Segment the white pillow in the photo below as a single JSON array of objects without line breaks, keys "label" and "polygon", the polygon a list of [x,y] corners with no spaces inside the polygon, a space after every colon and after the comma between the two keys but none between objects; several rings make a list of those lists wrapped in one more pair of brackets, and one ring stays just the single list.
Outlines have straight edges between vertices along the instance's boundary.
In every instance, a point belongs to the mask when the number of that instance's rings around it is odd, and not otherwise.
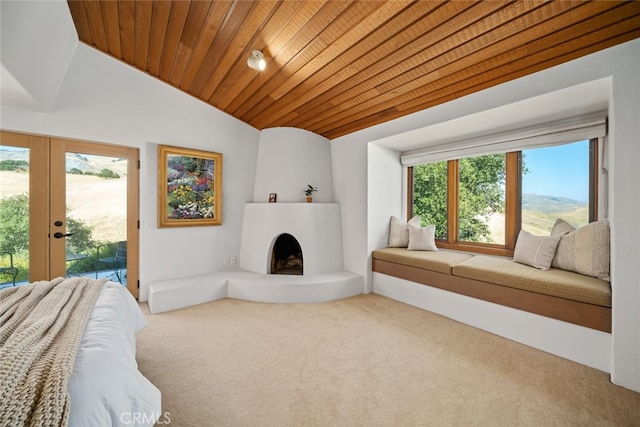
[{"label": "white pillow", "polygon": [[517,240],[514,255],[514,261],[523,264],[528,265],[543,270],[549,270],[559,242],[561,238],[561,235],[549,236],[535,236],[521,229]]},{"label": "white pillow", "polygon": [[431,225],[424,227],[418,227],[410,224],[408,227],[409,233],[409,237],[408,250],[427,251],[439,251],[435,243],[435,225]]},{"label": "white pillow", "polygon": [[610,257],[610,235],[609,224],[607,220],[600,220],[586,225],[562,235],[554,258],[552,262],[553,267],[586,275],[598,278],[605,280],[609,280]]},{"label": "white pillow", "polygon": [[408,225],[420,226],[421,221],[419,216],[415,216],[410,219],[407,223],[398,217],[392,216],[390,222],[389,234],[388,243],[387,247],[402,247],[407,248],[409,241],[409,234]]}]

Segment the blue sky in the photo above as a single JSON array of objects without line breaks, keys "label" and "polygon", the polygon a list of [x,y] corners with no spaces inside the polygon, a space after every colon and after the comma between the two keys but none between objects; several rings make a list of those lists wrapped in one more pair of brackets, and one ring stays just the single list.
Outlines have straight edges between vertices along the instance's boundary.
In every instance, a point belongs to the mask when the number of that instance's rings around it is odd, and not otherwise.
[{"label": "blue sky", "polygon": [[561,197],[565,197],[579,201],[588,202],[589,146],[589,141],[581,141],[575,143],[551,147],[542,148],[523,151],[525,155],[524,160],[525,166],[530,172],[523,177],[522,192]]}]

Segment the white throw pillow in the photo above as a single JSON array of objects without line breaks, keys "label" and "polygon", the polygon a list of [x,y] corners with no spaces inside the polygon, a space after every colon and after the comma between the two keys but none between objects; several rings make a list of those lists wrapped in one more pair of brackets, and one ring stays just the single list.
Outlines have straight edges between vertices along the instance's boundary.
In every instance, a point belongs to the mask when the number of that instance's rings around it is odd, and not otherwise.
[{"label": "white throw pillow", "polygon": [[535,236],[521,229],[518,237],[514,253],[514,261],[523,264],[528,265],[543,270],[549,270],[559,242],[561,238],[561,235],[551,236]]},{"label": "white throw pillow", "polygon": [[387,247],[407,247],[409,242],[409,232],[408,227],[409,225],[420,226],[421,221],[419,216],[415,216],[410,219],[408,223],[395,216],[391,216],[388,243]]},{"label": "white throw pillow", "polygon": [[435,225],[431,225],[424,227],[415,226],[410,224],[408,227],[409,233],[409,237],[408,250],[423,251],[439,251],[435,243]]},{"label": "white throw pillow", "polygon": [[552,262],[552,267],[587,275],[605,280],[609,280],[610,258],[610,235],[609,224],[607,220],[600,220],[586,225],[562,235]]}]

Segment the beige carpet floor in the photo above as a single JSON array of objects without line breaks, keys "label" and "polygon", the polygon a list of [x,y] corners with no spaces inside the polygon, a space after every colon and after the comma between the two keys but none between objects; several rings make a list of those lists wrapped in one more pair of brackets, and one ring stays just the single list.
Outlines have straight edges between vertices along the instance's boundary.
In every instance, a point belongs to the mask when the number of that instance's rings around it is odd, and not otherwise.
[{"label": "beige carpet floor", "polygon": [[327,303],[309,304],[266,304],[227,299],[162,314],[148,315],[149,325],[138,334],[138,358],[140,370],[162,391],[163,410],[167,412],[173,426],[195,427],[200,426],[640,426],[640,394],[611,384],[607,373],[586,367],[378,295],[370,294]]}]

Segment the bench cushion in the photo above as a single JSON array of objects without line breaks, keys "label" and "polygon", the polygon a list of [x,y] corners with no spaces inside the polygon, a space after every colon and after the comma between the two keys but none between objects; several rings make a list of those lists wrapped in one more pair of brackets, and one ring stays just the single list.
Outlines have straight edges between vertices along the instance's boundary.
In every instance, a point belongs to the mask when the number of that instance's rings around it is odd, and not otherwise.
[{"label": "bench cushion", "polygon": [[472,256],[464,253],[441,250],[436,252],[428,251],[409,251],[404,248],[384,248],[373,251],[372,258],[424,269],[451,275],[453,266],[472,257]]},{"label": "bench cushion", "polygon": [[611,307],[611,287],[606,281],[563,270],[553,268],[547,271],[540,270],[516,263],[509,259],[489,256],[476,255],[453,266],[453,275],[462,277],[559,297],[568,299],[607,307]]}]

